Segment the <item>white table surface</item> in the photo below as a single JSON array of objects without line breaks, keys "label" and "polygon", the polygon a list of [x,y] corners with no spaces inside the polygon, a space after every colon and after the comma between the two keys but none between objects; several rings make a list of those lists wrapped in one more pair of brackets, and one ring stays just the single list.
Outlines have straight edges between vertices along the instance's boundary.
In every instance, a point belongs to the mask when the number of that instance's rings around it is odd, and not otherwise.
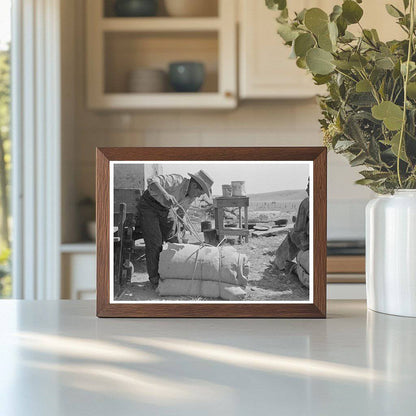
[{"label": "white table surface", "polygon": [[5,416],[128,415],[256,415],[350,415],[416,415],[416,319],[384,315],[367,311],[363,301],[330,301],[328,320],[204,319],[96,319],[95,303],[87,301],[0,301],[1,330],[0,357],[0,415]]}]

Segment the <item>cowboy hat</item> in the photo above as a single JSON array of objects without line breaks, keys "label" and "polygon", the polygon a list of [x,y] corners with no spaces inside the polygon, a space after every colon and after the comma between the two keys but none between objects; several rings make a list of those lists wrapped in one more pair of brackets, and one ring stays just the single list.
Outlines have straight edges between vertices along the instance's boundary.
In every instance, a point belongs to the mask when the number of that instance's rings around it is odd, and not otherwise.
[{"label": "cowboy hat", "polygon": [[196,181],[201,187],[204,192],[204,193],[208,195],[208,197],[211,197],[212,193],[211,188],[214,182],[212,178],[203,170],[199,170],[196,174],[188,173],[190,177]]}]

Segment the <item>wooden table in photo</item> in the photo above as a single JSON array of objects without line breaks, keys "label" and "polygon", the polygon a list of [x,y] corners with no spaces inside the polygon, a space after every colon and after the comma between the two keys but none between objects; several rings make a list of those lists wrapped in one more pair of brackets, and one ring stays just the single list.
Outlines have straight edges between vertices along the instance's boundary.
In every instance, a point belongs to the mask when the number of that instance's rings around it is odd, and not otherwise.
[{"label": "wooden table in photo", "polygon": [[[249,237],[248,220],[249,197],[243,196],[239,197],[235,196],[233,197],[220,197],[214,198],[214,208],[215,228],[218,235],[219,241],[222,241],[225,235],[239,236],[240,238],[244,238],[247,243]],[[238,228],[230,228],[224,226],[224,212],[225,208],[232,208],[236,206],[239,210],[238,217]],[[243,228],[242,214],[242,210],[244,207],[244,226]]]}]

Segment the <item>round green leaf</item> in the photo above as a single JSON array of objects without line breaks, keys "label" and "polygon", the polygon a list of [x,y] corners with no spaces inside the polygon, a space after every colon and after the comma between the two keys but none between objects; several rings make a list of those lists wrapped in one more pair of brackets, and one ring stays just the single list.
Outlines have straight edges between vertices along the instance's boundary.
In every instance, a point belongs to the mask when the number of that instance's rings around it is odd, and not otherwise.
[{"label": "round green leaf", "polygon": [[300,57],[296,60],[296,64],[299,68],[303,69],[306,69],[307,68],[306,61],[304,57]]},{"label": "round green leaf", "polygon": [[303,33],[297,37],[294,43],[294,50],[296,54],[296,56],[301,57],[305,57],[308,50],[309,50],[315,46],[315,42],[313,36],[309,33]]},{"label": "round green leaf", "polygon": [[353,66],[351,64],[348,60],[335,60],[332,62],[336,65],[335,66],[341,70],[348,70],[352,69]]},{"label": "round green leaf", "polygon": [[332,54],[322,49],[318,48],[313,48],[308,51],[306,55],[306,62],[309,69],[313,74],[326,75],[330,73],[335,69],[335,65],[332,63],[333,59]]},{"label": "round green leaf", "polygon": [[373,35],[371,31],[372,30],[364,29],[363,30],[363,39],[367,42],[374,42]]},{"label": "round green leaf", "polygon": [[282,38],[285,42],[290,42],[294,40],[298,37],[299,33],[298,31],[292,29],[292,27],[288,24],[278,24],[278,28],[277,31],[278,33]]},{"label": "round green leaf", "polygon": [[328,25],[328,27],[329,35],[333,44],[335,45],[337,41],[338,33],[338,28],[335,22],[330,22]]},{"label": "round green leaf", "polygon": [[367,64],[368,63],[365,57],[357,53],[353,53],[355,54],[352,54],[349,60],[350,64],[351,62],[352,67],[359,69],[363,69]]},{"label": "round green leaf", "polygon": [[329,17],[331,22],[335,22],[342,13],[342,7],[338,5],[335,5],[333,8],[333,10]]},{"label": "round green leaf", "polygon": [[355,184],[362,185],[369,185],[373,183],[375,181],[372,179],[360,179],[355,181]]},{"label": "round green leaf", "polygon": [[338,29],[336,23],[330,21],[327,25],[326,30],[318,35],[318,41],[319,47],[329,52],[331,52],[335,51],[336,47],[338,33]]},{"label": "round green leaf", "polygon": [[[340,41],[346,43],[348,43],[356,39],[356,36],[350,32],[349,31],[345,31],[344,35],[340,38]],[[337,24],[337,27],[339,30],[338,26]]]},{"label": "round green leaf", "polygon": [[331,39],[328,32],[327,32],[319,34],[318,37],[318,44],[320,48],[326,50],[324,51],[332,52],[333,50],[333,46],[334,46],[331,41]]},{"label": "round green leaf", "polygon": [[266,5],[269,9],[274,10],[284,10],[286,7],[286,0],[266,0]]},{"label": "round green leaf", "polygon": [[342,36],[344,36],[345,35],[348,24],[345,18],[341,15],[336,21],[337,26],[339,34]]},{"label": "round green leaf", "polygon": [[304,19],[307,9],[303,8],[305,9],[302,9],[299,13],[295,13],[296,15],[295,21],[296,20],[300,22],[303,23]]},{"label": "round green leaf", "polygon": [[376,67],[387,70],[391,70],[394,69],[395,63],[391,57],[383,57],[379,59],[376,59],[375,63]]},{"label": "round green leaf", "polygon": [[371,29],[371,32],[373,36],[373,39],[377,42],[381,41],[380,40],[376,29]]},{"label": "round green leaf", "polygon": [[331,80],[331,75],[323,75],[315,74],[313,77],[313,79],[316,85],[323,85],[330,82]]},{"label": "round green leaf", "polygon": [[400,129],[402,124],[403,112],[400,106],[397,105],[390,101],[384,101],[379,104],[372,107],[372,113],[373,117],[384,122],[385,126],[390,130],[395,131]]},{"label": "round green leaf", "polygon": [[354,167],[359,166],[365,164],[367,157],[366,153],[363,152],[358,155],[359,156],[353,157],[350,161],[350,166]]},{"label": "round green leaf", "polygon": [[400,61],[397,61],[392,72],[393,78],[397,80],[398,79],[402,77],[401,72],[401,65]]},{"label": "round green leaf", "polygon": [[356,91],[359,92],[371,92],[371,82],[365,79],[360,81],[356,84]]},{"label": "round green leaf", "polygon": [[328,16],[322,9],[316,8],[312,8],[307,10],[305,14],[304,24],[311,32],[317,35],[326,31],[328,22]]},{"label": "round green leaf", "polygon": [[[407,63],[406,62],[402,62],[400,66],[400,70],[403,77],[407,76],[406,75],[407,69],[406,71],[407,65]],[[409,73],[410,73],[416,70],[416,65],[414,62],[410,61],[409,64]]]},{"label": "round green leaf", "polygon": [[400,150],[400,159],[406,162],[409,162],[402,142],[402,145],[400,149],[400,132],[399,132],[394,135],[390,141],[386,140],[382,140],[381,142],[387,146],[391,146],[391,150],[392,152],[395,156],[399,156],[399,148]]},{"label": "round green leaf", "polygon": [[385,6],[388,13],[392,16],[397,18],[402,17],[404,16],[402,12],[394,6],[390,4],[386,4]]},{"label": "round green leaf", "polygon": [[281,12],[279,18],[280,16],[280,20],[281,19],[287,20],[289,16],[289,12],[287,8],[284,8]]},{"label": "round green leaf", "polygon": [[351,0],[347,0],[343,3],[342,7],[343,11],[342,15],[346,20],[346,21],[350,24],[358,23],[363,15],[363,10],[355,1]]},{"label": "round green leaf", "polygon": [[407,84],[407,97],[411,99],[416,100],[416,82],[412,82]]}]

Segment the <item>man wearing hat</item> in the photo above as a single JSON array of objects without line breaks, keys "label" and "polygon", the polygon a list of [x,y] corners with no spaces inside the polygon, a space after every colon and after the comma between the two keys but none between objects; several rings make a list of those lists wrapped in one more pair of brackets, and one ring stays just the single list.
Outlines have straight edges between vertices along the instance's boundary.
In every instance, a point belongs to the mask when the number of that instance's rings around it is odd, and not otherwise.
[{"label": "man wearing hat", "polygon": [[159,280],[158,266],[159,268],[159,257],[162,247],[164,241],[174,242],[178,242],[177,236],[179,229],[176,216],[173,210],[176,209],[176,213],[182,218],[184,213],[196,199],[205,194],[210,198],[212,194],[211,189],[213,182],[212,178],[203,170],[200,170],[194,174],[189,173],[190,178],[186,178],[178,174],[160,175],[152,177],[148,179],[148,187],[140,199],[139,204],[139,221],[146,247],[146,263],[150,281],[155,288],[158,284]]}]

